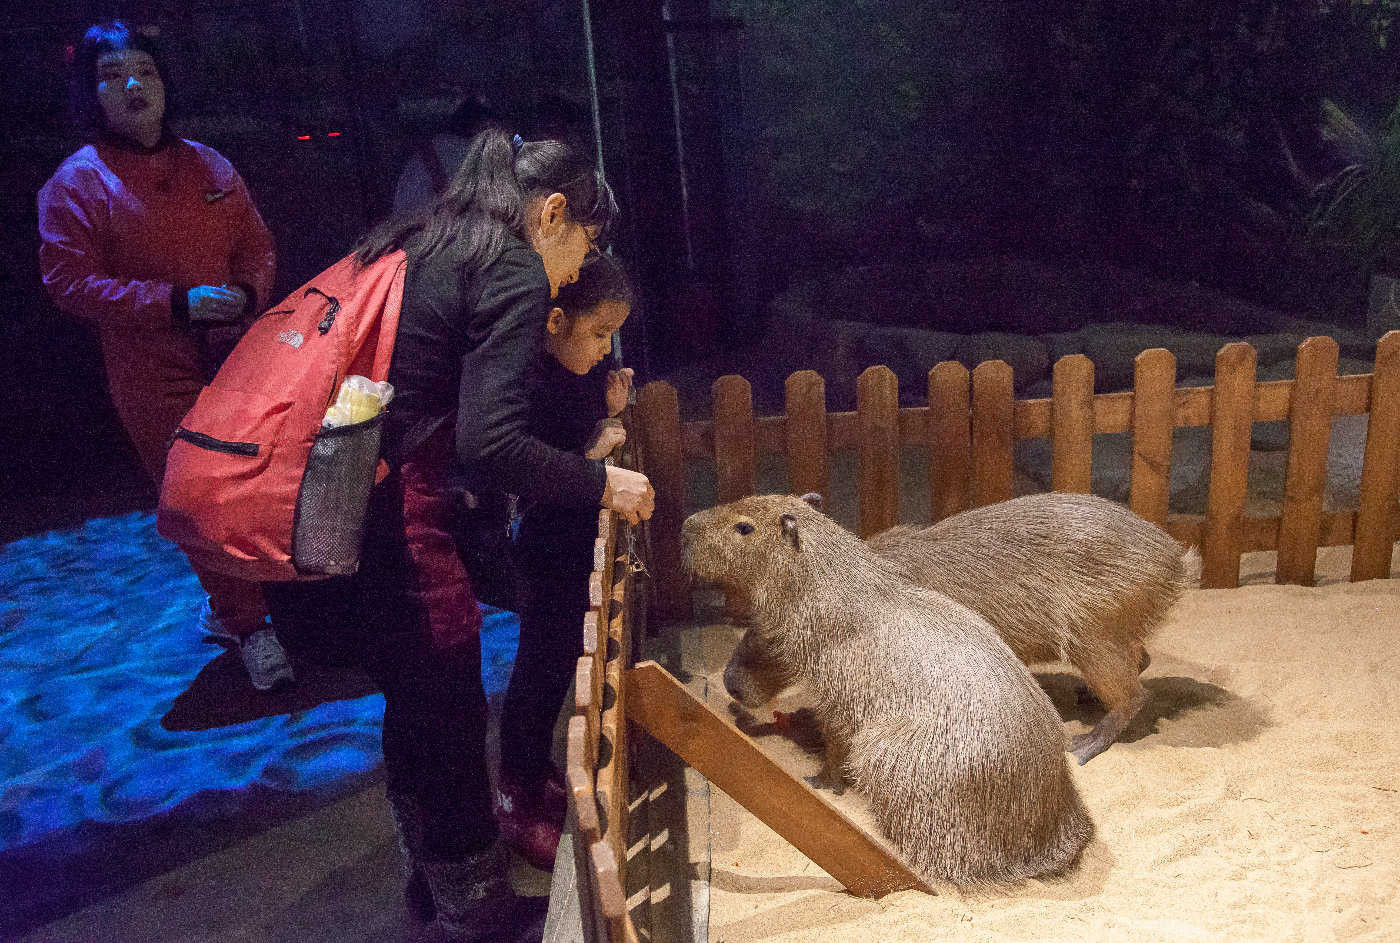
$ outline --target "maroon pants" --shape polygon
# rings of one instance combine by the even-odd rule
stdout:
[[[146,470],[158,488],[162,482],[169,444],[187,412],[192,408],[201,388],[199,378],[176,376],[149,382],[139,388],[114,386],[110,392],[125,430]],[[259,584],[237,579],[209,569],[190,559],[190,565],[209,599],[211,610],[231,632],[242,637],[261,627],[267,610]]]

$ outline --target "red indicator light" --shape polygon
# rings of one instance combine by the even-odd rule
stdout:
[[[341,132],[328,132],[327,137],[336,137],[341,135]]]
[[[302,140],[302,141],[310,139],[310,135],[299,135],[296,140]]]

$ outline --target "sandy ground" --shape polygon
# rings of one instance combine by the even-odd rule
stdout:
[[[1028,882],[1004,893],[979,896],[903,892],[875,901],[854,898],[784,841],[718,790],[711,791],[710,943],[855,941],[1188,940],[1400,940],[1400,698],[1392,687],[1400,668],[1400,581],[1336,582],[1315,588],[1271,586],[1272,554],[1250,554],[1245,562],[1243,589],[1194,591],[1180,603],[1150,647],[1154,662],[1145,674],[1150,702],[1118,744],[1073,774],[1098,827],[1078,867],[1062,878]],[[1077,679],[1064,667],[1042,666],[1035,672],[1076,734],[1102,714],[1099,705],[1076,703]],[[711,674],[711,702],[723,709],[729,703],[718,677],[738,632],[730,626],[707,627],[691,668]],[[796,774],[815,774],[819,759],[769,727],[760,744]],[[1325,551],[1319,567],[1324,585],[1346,569],[1350,551]],[[867,822],[859,797],[849,793],[833,801]]]

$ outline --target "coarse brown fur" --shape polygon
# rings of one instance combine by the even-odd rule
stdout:
[[[1071,664],[1108,710],[1090,732],[1073,737],[1069,746],[1081,765],[1110,746],[1144,705],[1147,697],[1139,676],[1151,661],[1144,646],[1183,591],[1199,582],[1199,556],[1118,503],[1090,495],[1055,493],[1023,497],[963,512],[925,528],[899,526],[869,538],[871,551],[896,564],[912,583],[944,593],[978,612],[994,627],[1016,655],[1027,664],[1061,661]],[[737,701],[753,708],[769,702],[787,683],[779,666],[765,656],[760,640],[745,635],[725,672],[725,685]]]
[[[686,563],[701,580],[749,594],[753,629],[792,679],[802,683],[812,697],[818,721],[859,791],[869,797],[877,822],[912,867],[926,880],[963,886],[1006,885],[1029,877],[1061,873],[1075,861],[1092,835],[1093,825],[1074,786],[1066,756],[1064,729],[1046,694],[982,616],[942,594],[911,585],[901,570],[800,498],[761,495],[691,515],[683,527]]]

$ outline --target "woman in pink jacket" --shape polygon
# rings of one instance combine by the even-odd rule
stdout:
[[[121,421],[151,478],[160,485],[169,440],[217,365],[218,352],[235,340],[244,321],[269,303],[275,262],[271,237],[233,165],[211,148],[173,136],[166,123],[166,74],[152,39],[118,21],[89,28],[77,50],[73,91],[75,117],[91,142],[66,159],[39,193],[40,259],[44,283],[57,307],[94,325],[100,338],[111,395]],[[292,679],[286,656],[268,624],[260,586],[194,567],[209,598],[200,621],[212,633],[237,639],[253,684],[262,691]]]

